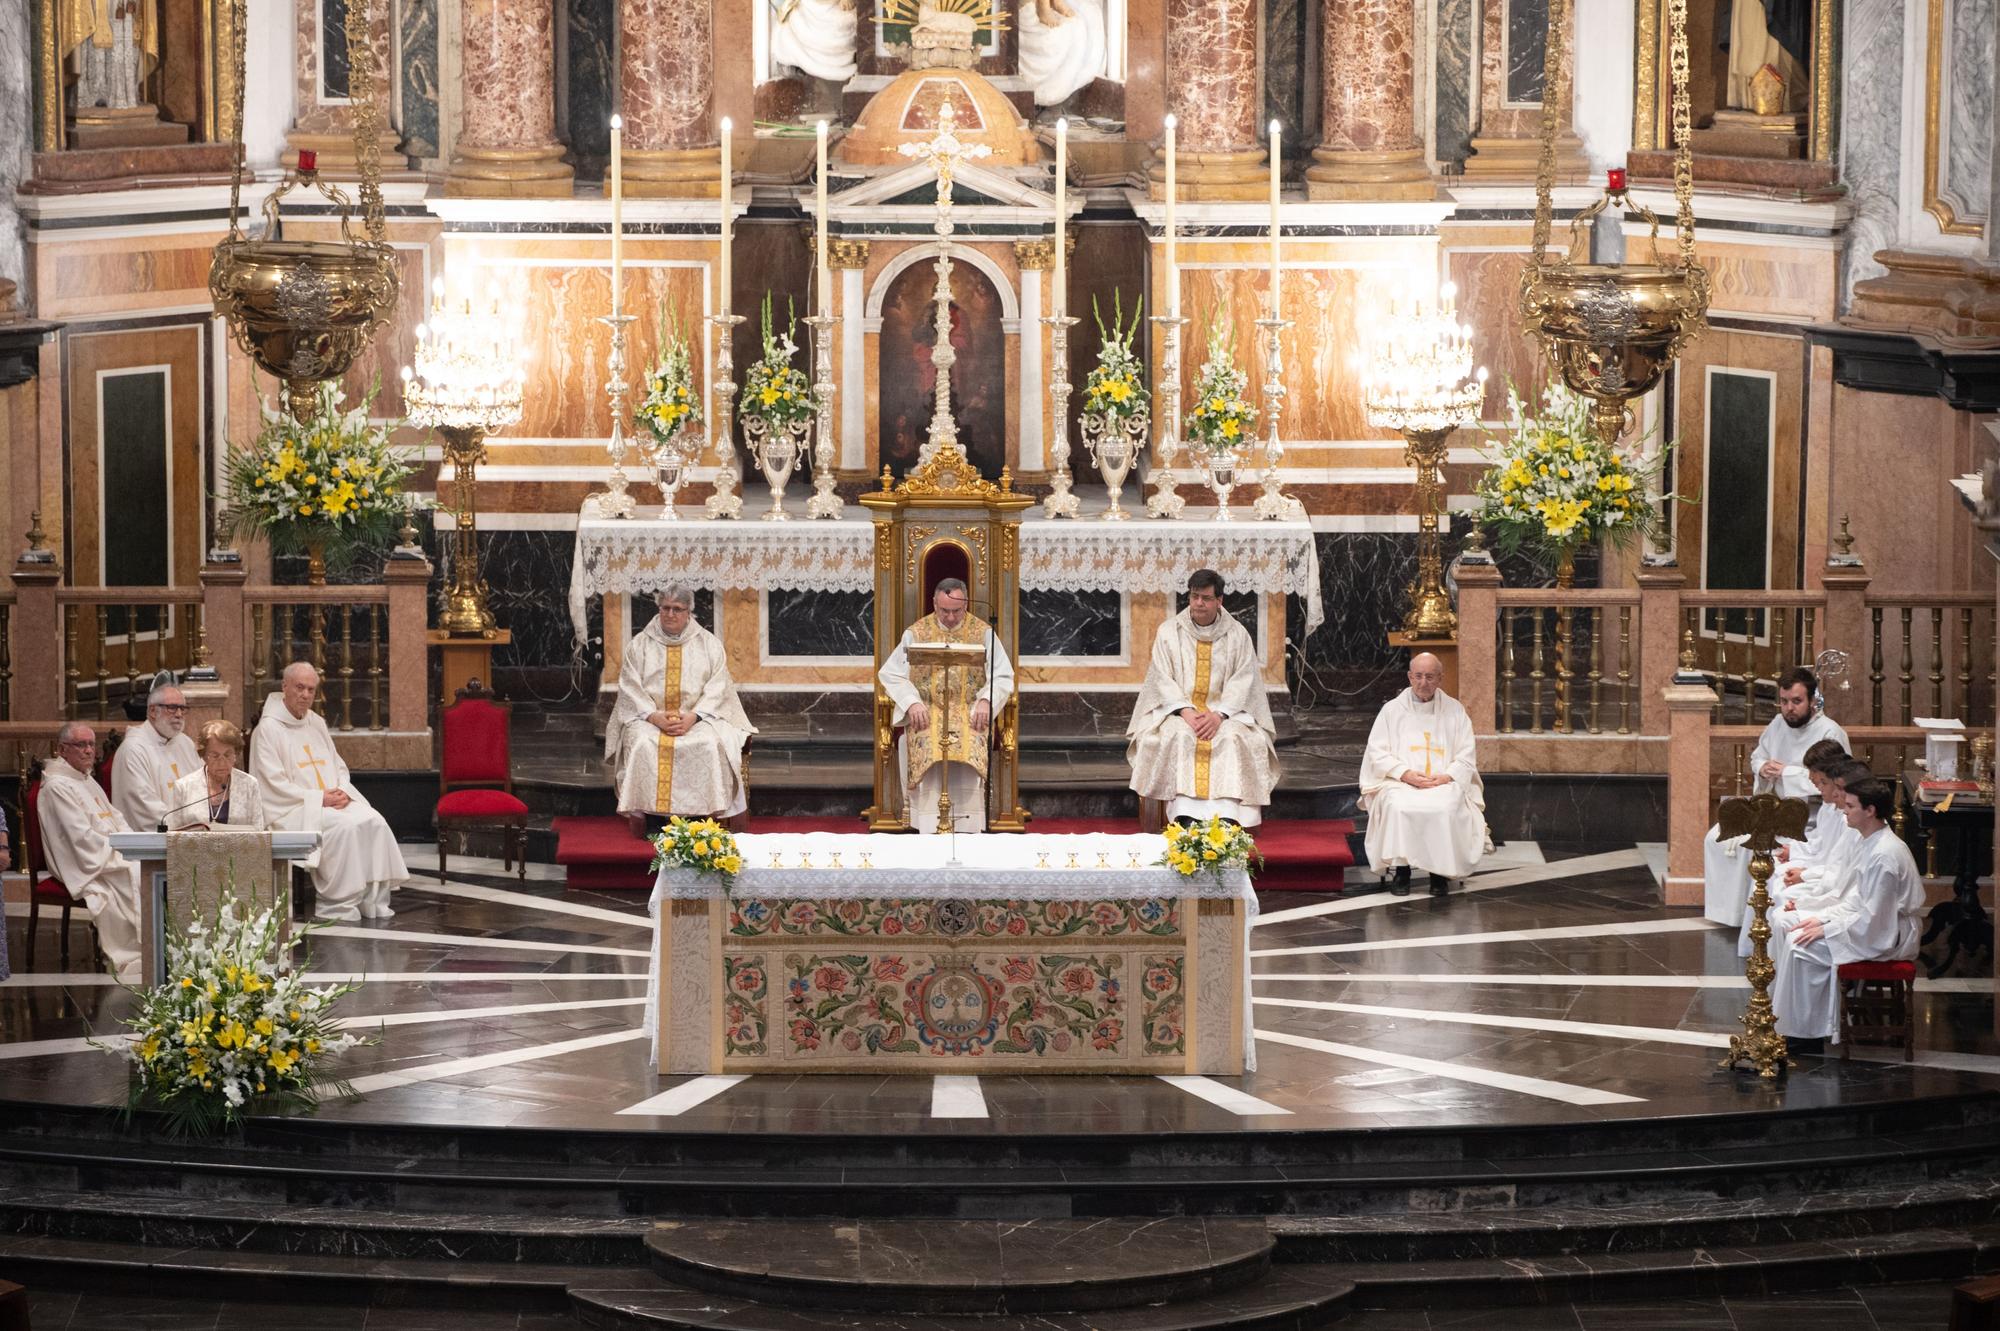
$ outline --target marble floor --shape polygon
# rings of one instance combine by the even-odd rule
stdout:
[[[501,1126],[712,1132],[863,1131],[966,1133],[1257,1131],[1565,1121],[1822,1104],[1987,1083],[2000,1072],[1990,978],[1920,981],[1920,1065],[1808,1058],[1776,1089],[1714,1067],[1747,995],[1731,932],[1654,905],[1662,847],[1627,844],[1562,845],[1509,842],[1448,896],[1266,894],[1252,939],[1258,1070],[1240,1077],[656,1077],[649,1068],[643,1020],[647,926],[638,894],[562,892],[555,867],[534,865],[524,886],[494,862],[454,857],[450,883],[419,876],[397,896],[393,921],[327,928],[317,934],[311,970],[323,978],[364,977],[342,1010],[353,1028],[376,1037],[335,1069],[359,1094],[321,1107],[324,1118]],[[0,1085],[6,1098],[85,1104],[123,1103],[125,1066],[89,1041],[115,1032],[131,998],[100,976],[42,971],[0,981]],[[436,864],[431,849],[408,846],[413,871]],[[7,920],[19,959],[25,918]],[[41,941],[44,968],[55,954],[51,935]]]

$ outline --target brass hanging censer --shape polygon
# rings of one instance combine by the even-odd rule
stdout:
[[[209,284],[215,307],[228,321],[239,346],[261,368],[284,382],[287,409],[301,423],[317,413],[319,385],[344,374],[395,308],[399,285],[393,253],[387,242],[380,181],[375,49],[370,40],[370,0],[350,0],[346,17],[355,140],[367,240],[354,240],[351,230],[352,202],[344,192],[318,176],[312,153],[301,152],[299,165],[265,201],[263,237],[247,236],[238,223],[243,170],[243,96],[245,69],[246,0],[233,0],[236,86],[232,133],[239,150],[232,182],[229,235],[214,249]],[[279,201],[295,188],[315,190],[331,202],[339,215],[341,241],[285,240],[279,213]]]
[[[1559,108],[1570,99],[1569,49],[1572,0],[1550,0],[1533,255],[1522,277],[1520,310],[1527,333],[1538,341],[1567,387],[1593,400],[1593,419],[1603,441],[1614,444],[1628,423],[1629,402],[1653,389],[1685,345],[1705,328],[1709,296],[1708,275],[1695,256],[1687,0],[1667,0],[1678,253],[1663,260],[1658,248],[1659,219],[1627,197],[1624,170],[1612,170],[1606,194],[1572,220],[1570,242],[1554,262],[1546,255],[1551,231]],[[1652,263],[1595,264],[1575,261],[1579,252],[1587,259],[1590,224],[1613,202],[1638,213],[1651,224]]]

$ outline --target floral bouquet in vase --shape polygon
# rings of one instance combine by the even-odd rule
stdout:
[[[1593,425],[1590,400],[1552,379],[1533,412],[1509,382],[1507,428],[1492,439],[1492,464],[1477,482],[1475,518],[1505,552],[1523,548],[1556,559],[1559,586],[1569,586],[1577,549],[1600,540],[1616,545],[1652,533],[1662,517],[1645,499],[1649,485],[1658,479],[1663,453],[1649,460],[1627,454],[1599,437]]]
[[[1232,868],[1251,870],[1262,865],[1261,855],[1248,831],[1234,822],[1218,817],[1212,817],[1204,823],[1185,825],[1170,823],[1164,830],[1165,849],[1158,865],[1171,868],[1185,878],[1207,873],[1220,885],[1225,871]]]
[[[635,414],[651,436],[650,459],[659,479],[665,514],[672,514],[675,493],[701,449],[703,421],[700,396],[693,378],[691,346],[685,323],[677,313],[670,322],[664,307],[660,317],[657,360],[646,372],[644,397]]]
[[[799,461],[815,407],[807,375],[790,363],[797,353],[795,311],[788,300],[788,326],[782,335],[774,329],[772,296],[767,291],[762,306],[762,355],[747,371],[739,400],[739,413],[753,461],[772,488],[775,513],[784,485]]]
[[[691,820],[676,816],[652,840],[656,854],[649,868],[656,873],[663,868],[682,868],[720,877],[726,889],[742,867],[741,855],[733,835],[719,823],[711,819]]]
[[[363,1043],[332,1018],[332,1007],[356,985],[308,986],[280,938],[282,918],[276,908],[238,920],[235,901],[224,899],[213,922],[196,922],[168,937],[167,979],[139,995],[139,1010],[125,1020],[130,1039],[100,1046],[128,1057],[137,1071],[128,1106],[163,1109],[174,1134],[208,1135],[234,1126],[252,1110],[295,1111],[312,1107],[325,1094],[352,1095],[346,1083],[324,1081],[324,1060]]]
[[[1150,393],[1144,381],[1144,368],[1133,348],[1143,309],[1143,297],[1137,302],[1129,323],[1122,314],[1122,295],[1114,291],[1114,321],[1107,330],[1095,297],[1091,306],[1101,340],[1096,364],[1085,378],[1080,426],[1085,448],[1106,483],[1109,501],[1108,518],[1125,517],[1119,501],[1123,485],[1143,450],[1150,426]]]
[[[1193,390],[1193,408],[1186,414],[1184,440],[1207,471],[1218,498],[1218,519],[1227,519],[1229,494],[1246,450],[1252,446],[1258,410],[1246,399],[1247,375],[1234,363],[1233,326],[1219,312],[1209,319],[1206,356]]]

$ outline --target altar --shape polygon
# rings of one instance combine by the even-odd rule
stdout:
[[[1162,840],[1152,835],[1009,835],[911,836],[804,833],[738,837],[745,866],[727,891],[717,879],[677,868],[661,871],[649,905],[656,924],[648,994],[659,1073],[933,1073],[1238,1074],[1255,1066],[1248,1011],[1248,932],[1257,904],[1246,872],[1188,878],[1158,865]]]

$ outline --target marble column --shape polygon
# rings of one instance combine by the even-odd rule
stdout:
[[[652,197],[719,197],[719,138],[710,111],[713,65],[711,0],[620,0],[618,15],[622,106],[625,128],[624,169],[627,194]]]
[[[1416,95],[1416,0],[1325,0],[1322,27],[1322,138],[1306,174],[1309,199],[1322,200],[1373,199],[1429,199],[1435,193],[1414,119]]]
[[[1478,124],[1463,171],[1467,182],[1532,181],[1537,171],[1548,16],[1548,0],[1479,0],[1481,15]],[[1574,105],[1558,107],[1557,184],[1576,184],[1590,176],[1589,165],[1573,125]],[[1573,17],[1568,49],[1570,70],[1574,71],[1575,28]]]
[[[833,238],[829,242],[829,260],[838,277],[837,306],[841,320],[837,330],[836,375],[839,386],[836,404],[839,415],[839,470],[844,480],[850,473],[861,478],[870,478],[866,453],[866,411],[868,399],[865,341],[866,329],[865,280],[871,254],[870,241]]]
[[[446,180],[446,193],[457,196],[566,197],[571,193],[572,166],[562,160],[564,147],[555,134],[554,53],[554,0],[464,0],[462,15],[461,79],[463,123]]]
[[[296,22],[295,63],[297,117],[287,135],[282,165],[295,168],[300,150],[316,153],[318,172],[331,178],[354,179],[358,174],[354,129],[356,108],[352,98],[362,90],[352,84],[352,56],[346,38],[347,0],[294,0]],[[393,68],[387,0],[372,0],[367,34],[373,58],[373,92],[378,121],[376,140],[381,171],[400,172],[408,166],[399,149],[400,136],[391,119]],[[325,40],[329,26],[336,28],[333,41]]]
[[[1256,0],[1166,0],[1166,109],[1177,119],[1177,191],[1182,200],[1259,199],[1266,195],[1264,135],[1258,99],[1258,12]],[[1164,198],[1164,156],[1157,150],[1149,171],[1151,197]]]
[[[32,148],[33,117],[27,112],[34,102],[32,54],[33,48],[27,7],[23,5],[0,5],[0,104],[18,108],[15,114],[0,118],[0,282],[17,283],[25,277],[24,231],[15,200]]]

